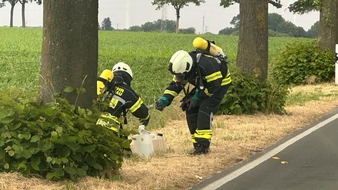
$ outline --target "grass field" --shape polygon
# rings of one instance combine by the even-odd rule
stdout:
[[[197,35],[188,34],[158,33],[115,31],[99,31],[99,42],[98,75],[105,69],[111,69],[115,63],[122,61],[130,65],[134,74],[134,79],[131,85],[141,97],[146,105],[152,105],[163,92],[165,88],[172,78],[167,69],[168,62],[172,54],[179,49],[183,49],[187,51],[193,50],[192,41]],[[0,28],[0,82],[0,90],[13,86],[26,89],[30,95],[37,94],[38,84],[39,64],[42,41],[42,28]],[[206,39],[213,40],[220,46],[227,55],[231,66],[234,66],[237,53],[237,46],[238,36],[212,35],[201,35]],[[310,40],[305,39],[278,37],[269,38],[269,61],[273,59],[280,49],[285,47],[289,43],[301,40]],[[172,118],[169,116],[164,116],[156,112],[152,112],[152,120],[161,121],[160,123],[150,121],[149,128],[157,128],[163,126],[165,120]],[[135,124],[131,121],[131,125]]]
[[[193,50],[192,41],[198,35],[184,34],[152,33],[138,32],[109,31],[99,31],[99,55],[98,64],[99,62],[98,74],[104,69],[110,69],[116,62],[123,61],[130,65],[134,74],[133,88],[143,97],[145,104],[150,104],[161,94],[168,83],[172,79],[170,75],[167,71],[167,64],[172,54],[179,49],[183,49],[188,51]],[[0,82],[1,80],[0,89],[3,89],[9,86],[16,86],[32,90],[36,90],[37,86],[42,38],[42,28],[0,28]],[[203,35],[203,37],[214,41],[219,45],[228,56],[230,63],[234,64],[236,57],[238,36]],[[286,44],[298,40],[306,40],[308,39],[285,38],[279,38],[275,37],[269,39],[269,59],[271,59],[277,54],[279,49],[285,47]]]

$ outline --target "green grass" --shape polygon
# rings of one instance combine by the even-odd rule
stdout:
[[[147,104],[151,104],[163,91],[166,86],[171,79],[170,75],[167,71],[167,67],[168,61],[173,53],[180,49],[188,50],[193,50],[192,41],[198,35],[186,34],[152,33],[138,32],[112,31],[99,31],[99,55],[98,64],[99,62],[98,74],[104,69],[110,69],[116,62],[123,61],[130,65],[134,73],[134,79],[132,84],[135,89],[142,97]],[[39,64],[42,40],[42,28],[0,28],[0,81],[1,79],[0,89],[4,89],[10,86],[16,86],[33,90],[37,90],[38,86],[38,82]],[[221,46],[223,50],[228,56],[231,63],[235,62],[237,51],[237,46],[238,36],[210,35],[202,35],[202,37],[215,41],[217,45]],[[283,48],[287,43],[295,40],[295,38],[275,38],[270,38],[269,57],[273,57],[278,52],[279,48]]]
[[[286,105],[305,105],[305,103],[311,100],[319,100],[324,94],[321,92],[312,93],[308,93],[296,92],[298,93],[290,94],[287,99]]]
[[[289,94],[286,101],[286,105],[289,106],[297,105],[301,106],[305,105],[306,102],[318,100],[323,99],[329,99],[333,98],[333,99],[338,97],[338,90],[332,87],[332,90],[326,91],[324,91],[320,88],[318,88],[314,87],[314,90],[311,92],[306,91],[308,90],[302,91],[300,91],[292,93]]]
[[[188,51],[193,50],[192,41],[197,35],[188,34],[156,33],[116,31],[99,31],[99,42],[98,75],[105,69],[111,69],[115,63],[122,61],[130,65],[134,74],[134,79],[132,82],[132,86],[140,95],[146,105],[151,105],[163,92],[165,88],[172,78],[167,69],[168,62],[172,54],[179,49],[183,49]],[[34,95],[38,89],[38,79],[40,60],[40,56],[42,41],[42,28],[14,28],[0,27],[0,91],[13,86],[22,88]],[[205,38],[216,42],[228,56],[230,64],[234,65],[236,59],[237,51],[238,36],[210,35],[198,35]],[[269,60],[272,60],[278,53],[280,49],[285,47],[287,43],[309,39],[281,37],[271,37],[269,40]],[[162,126],[169,117],[151,109],[152,121],[157,121],[151,125]],[[303,95],[295,95],[290,99],[300,103],[304,99]],[[316,96],[306,96],[306,98],[316,98]],[[131,123],[134,123],[132,118]]]

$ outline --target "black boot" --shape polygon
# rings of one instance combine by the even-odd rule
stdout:
[[[192,155],[195,155],[208,154],[209,150],[210,149],[200,144],[197,144],[196,142],[196,147],[194,143],[194,147],[195,147],[193,152]]]
[[[193,153],[193,155],[195,155],[208,154],[209,150],[210,143],[210,139],[204,139],[196,138],[196,143],[197,141],[196,145],[194,144],[195,149]]]

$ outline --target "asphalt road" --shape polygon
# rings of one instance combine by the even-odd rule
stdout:
[[[247,161],[239,164],[228,169],[223,172],[201,182],[189,189],[208,190],[302,190],[338,190],[338,108],[337,108],[312,124],[307,126],[291,135],[284,138],[275,145],[254,156]]]

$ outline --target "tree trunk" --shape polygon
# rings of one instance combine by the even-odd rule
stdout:
[[[13,5],[12,3],[11,7],[10,16],[10,27],[13,27],[13,20],[14,10],[15,4]]]
[[[321,0],[322,4],[320,12],[320,24],[318,42],[319,48],[322,50],[328,50],[333,53],[335,53],[336,35],[336,19],[337,11],[336,4],[337,6],[336,0]]]
[[[23,27],[27,26],[24,24],[26,24],[25,17],[25,7],[26,1],[24,0],[22,2],[22,27]]]
[[[179,33],[179,26],[180,12],[180,8],[175,8],[176,12],[176,33]]]
[[[335,43],[338,44],[338,0],[336,0],[336,9],[335,13],[336,13],[335,21],[336,25],[335,23],[336,38]],[[338,51],[337,49],[336,52]]]
[[[43,34],[41,58],[40,75],[39,81],[40,87],[40,96],[42,103],[47,103],[54,100],[53,95],[61,93],[62,97],[66,98],[71,103],[77,106],[88,107],[92,106],[92,100],[96,98],[96,84],[98,61],[98,32],[97,28],[98,18],[98,0],[43,0]],[[84,93],[79,94],[74,91],[70,93],[62,93],[66,86],[70,86],[77,89],[81,87],[85,89]]]
[[[268,0],[241,0],[240,3],[240,31],[238,46],[236,65],[246,72],[252,74],[262,81],[267,79],[268,65]]]

